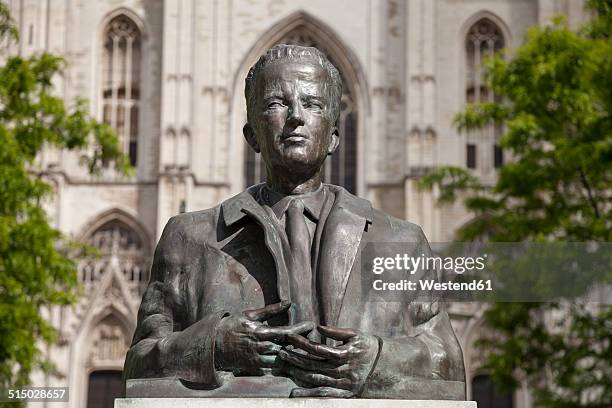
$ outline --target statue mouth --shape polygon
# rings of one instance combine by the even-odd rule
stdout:
[[[301,142],[305,141],[309,139],[308,136],[302,133],[294,132],[282,136],[282,141],[293,142]]]

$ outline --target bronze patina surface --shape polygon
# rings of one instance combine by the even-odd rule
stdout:
[[[321,183],[324,160],[338,148],[337,122],[340,109],[341,79],[335,67],[315,48],[281,45],[270,49],[251,70],[246,80],[248,122],[243,128],[246,141],[264,159],[268,182],[252,187],[216,207],[173,217],[167,224],[156,250],[150,280],[139,311],[138,324],[125,364],[125,379],[173,378],[191,389],[208,390],[217,397],[223,389],[232,389],[230,395],[282,396],[387,398],[402,399],[465,399],[463,355],[447,314],[433,296],[400,302],[371,302],[362,289],[361,251],[370,242],[410,242],[417,256],[432,252],[420,227],[372,208],[370,203],[337,186]],[[422,271],[424,278],[437,279],[436,270]],[[265,386],[252,388],[259,378],[261,384],[272,384],[268,395]]]

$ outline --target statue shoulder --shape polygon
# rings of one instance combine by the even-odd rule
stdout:
[[[160,239],[159,245],[163,245],[168,241],[174,242],[178,239],[184,243],[188,242],[201,241],[206,242],[216,230],[219,217],[220,206],[216,206],[208,209],[185,213],[176,215],[170,218],[167,223]]]
[[[227,226],[244,215],[242,208],[250,206],[257,205],[254,198],[262,184],[251,187],[234,196],[227,199],[217,206],[208,209],[180,214],[170,218],[165,227],[160,241],[160,245],[166,239],[171,239],[173,241],[180,239],[185,243],[189,243],[216,244],[219,233],[222,237]]]
[[[427,240],[420,226],[409,221],[395,217],[379,209],[375,208],[369,200],[356,196],[339,186],[326,184],[327,188],[334,193],[341,206],[349,209],[354,213],[361,215],[370,221],[369,235],[371,240],[380,240],[380,242],[410,242],[427,243]]]
[[[393,216],[378,209],[373,208],[373,219],[372,226],[381,230],[380,232],[391,239],[388,241],[401,242],[427,242],[426,236],[420,226],[412,222],[402,219]]]

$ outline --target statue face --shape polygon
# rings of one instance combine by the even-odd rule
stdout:
[[[328,74],[322,67],[306,62],[302,63],[280,60],[269,65],[261,72],[257,82],[257,98],[255,123],[248,124],[245,128],[245,136],[253,148],[261,153],[269,173],[277,171],[296,173],[309,173],[318,171],[327,156],[335,150],[338,144],[336,130],[330,118],[330,102],[327,88]],[[247,132],[254,132],[250,139]]]

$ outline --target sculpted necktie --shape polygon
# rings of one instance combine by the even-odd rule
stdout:
[[[289,279],[291,298],[293,305],[291,310],[290,319],[292,324],[308,320],[316,322],[316,317],[314,312],[312,290],[311,247],[311,239],[308,227],[306,223],[304,212],[304,205],[300,199],[293,199],[289,205],[287,212],[286,225],[286,230],[291,252],[286,258],[288,261]]]

